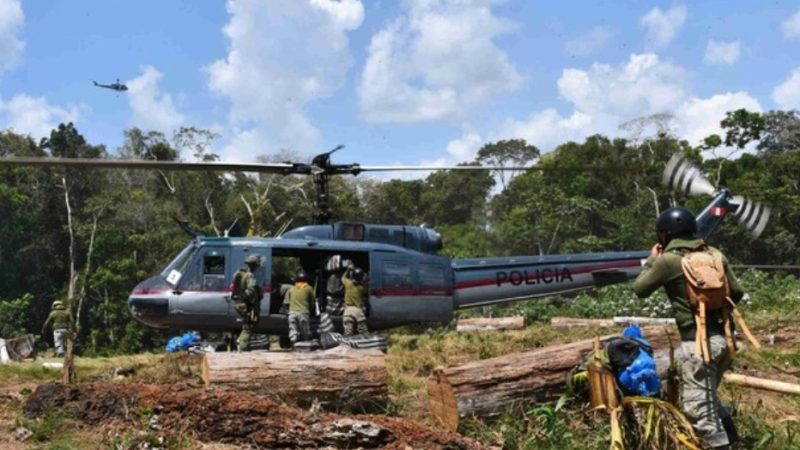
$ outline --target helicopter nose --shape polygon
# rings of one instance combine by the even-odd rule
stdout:
[[[149,326],[159,328],[168,328],[169,308],[169,295],[171,288],[162,277],[156,276],[148,279],[138,284],[133,290],[129,296],[128,303],[131,313],[135,319]]]

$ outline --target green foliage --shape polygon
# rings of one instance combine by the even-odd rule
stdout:
[[[33,302],[33,298],[30,294],[26,294],[19,298],[12,300],[0,300],[0,337],[13,337],[33,331],[30,316],[30,312]]]

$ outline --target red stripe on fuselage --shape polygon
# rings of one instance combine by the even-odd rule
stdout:
[[[577,275],[602,270],[615,269],[633,267],[637,267],[641,265],[640,259],[634,260],[626,260],[618,262],[606,263],[580,267],[570,268],[567,266],[526,266],[524,267],[520,266],[520,270],[531,268],[538,269],[547,269],[555,272],[556,267],[560,270],[568,269],[571,275]],[[490,285],[497,285],[497,277],[488,279],[465,280],[456,284],[456,289],[463,289],[487,286]]]

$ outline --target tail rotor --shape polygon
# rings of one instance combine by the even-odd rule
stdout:
[[[768,206],[745,198],[741,196],[731,196],[727,189],[716,189],[704,175],[701,170],[681,155],[675,154],[668,162],[662,175],[662,183],[671,190],[691,196],[706,195],[717,197],[698,217],[698,221],[705,219],[709,224],[709,234],[715,227],[720,218],[730,212],[738,223],[749,231],[754,238],[758,238],[763,232],[769,220],[771,211]]]

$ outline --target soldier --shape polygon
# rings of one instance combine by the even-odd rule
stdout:
[[[368,332],[364,310],[367,288],[364,284],[365,274],[361,268],[355,267],[351,264],[342,276],[341,281],[344,287],[345,295],[344,294],[345,309],[343,319],[344,336],[353,335],[355,330],[359,334],[365,334]]]
[[[289,331],[289,337],[293,347],[296,342],[310,340],[311,335],[310,330],[310,309],[315,300],[314,291],[312,287],[308,284],[309,278],[305,272],[301,271],[297,276],[295,280],[295,284],[289,292],[289,299],[290,301],[288,319]]]
[[[72,325],[72,318],[70,313],[61,301],[54,301],[50,312],[42,328],[42,334],[44,335],[46,328],[52,324],[54,345],[57,357],[63,357],[65,353],[64,344],[69,332],[69,330]]]
[[[663,286],[669,298],[680,333],[682,342],[679,357],[681,376],[680,396],[682,409],[697,431],[708,441],[712,448],[727,449],[737,438],[735,428],[729,413],[720,403],[717,394],[717,388],[724,373],[731,365],[726,339],[724,313],[719,310],[708,311],[705,329],[709,353],[707,363],[701,356],[696,354],[697,331],[695,309],[691,306],[683,266],[683,258],[694,252],[720,253],[693,235],[696,231],[696,220],[691,212],[683,208],[672,208],[663,212],[658,218],[656,224],[658,243],[654,245],[641,273],[634,282],[634,292],[641,298],[645,298]],[[731,271],[726,259],[720,255],[730,296],[736,303],[743,297],[743,291]]]
[[[247,351],[249,348],[249,343],[253,328],[258,323],[260,312],[261,291],[254,273],[260,266],[260,260],[257,255],[251,254],[245,258],[246,267],[241,268],[234,276],[231,299],[234,301],[234,308],[241,318],[243,324],[242,329],[237,341],[238,351]]]

